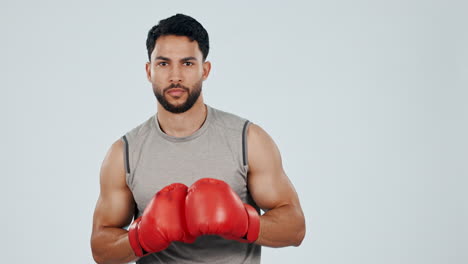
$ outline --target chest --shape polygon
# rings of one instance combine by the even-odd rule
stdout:
[[[135,161],[133,180],[131,188],[140,213],[141,213],[155,194],[164,187],[175,182],[182,183],[189,187],[197,180],[203,178],[214,178],[222,180],[228,183],[244,202],[246,201],[247,191],[246,177],[236,157],[237,154],[226,144],[221,144],[218,142],[214,145],[208,141],[203,144],[189,144],[192,142],[184,142],[184,144],[171,144],[163,142],[156,142],[145,144]]]

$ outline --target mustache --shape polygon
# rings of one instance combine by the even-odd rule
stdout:
[[[164,88],[163,92],[164,94],[167,90],[175,88],[179,88],[185,90],[187,93],[189,90],[188,88],[184,86],[179,83],[176,84],[172,83],[171,85],[165,88]]]

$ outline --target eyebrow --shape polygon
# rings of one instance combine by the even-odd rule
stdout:
[[[180,60],[180,61],[184,61],[197,60],[195,57],[191,56],[189,57],[185,57],[181,59]],[[158,56],[154,59],[158,60],[171,61],[171,59],[163,56]]]

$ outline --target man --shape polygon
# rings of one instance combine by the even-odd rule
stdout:
[[[97,263],[126,263],[134,261],[138,263],[260,263],[261,246],[278,247],[299,246],[305,235],[305,223],[298,197],[282,166],[279,150],[269,135],[260,127],[238,116],[214,108],[204,103],[202,93],[202,82],[207,79],[211,68],[210,62],[206,60],[209,48],[208,34],[201,24],[189,16],[178,14],[161,21],[149,31],[147,45],[149,61],[146,65],[147,78],[151,82],[157,101],[157,113],[113,143],[102,164],[100,176],[101,188],[94,215],[91,242],[93,257]],[[266,213],[260,215],[260,208]]]

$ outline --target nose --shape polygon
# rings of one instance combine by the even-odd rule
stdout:
[[[172,68],[170,76],[170,80],[168,80],[172,83],[177,83],[182,82],[182,77],[181,72],[178,66],[176,66]]]

